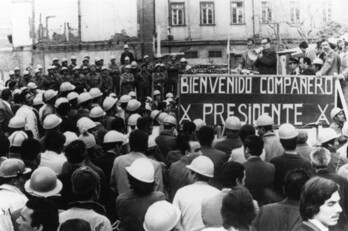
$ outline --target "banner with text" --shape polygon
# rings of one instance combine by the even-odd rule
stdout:
[[[320,78],[313,76],[295,76],[227,75],[182,75],[180,79],[180,122],[187,120],[193,120],[197,118],[203,119],[206,123],[211,125],[224,124],[225,119],[232,115],[238,116],[243,123],[254,124],[260,114],[268,113],[274,120],[275,124],[290,123],[296,126],[302,126],[309,123],[318,123],[329,124],[331,120],[330,115],[330,111],[334,107],[335,97],[335,86],[334,81],[331,77]]]

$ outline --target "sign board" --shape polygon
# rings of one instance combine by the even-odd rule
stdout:
[[[296,126],[303,126],[309,123],[319,123],[328,125],[331,121],[330,112],[334,106],[336,94],[334,81],[331,77],[301,76],[245,75],[182,75],[180,78],[179,90],[180,108],[179,117],[181,122],[198,118],[203,119],[207,124],[214,125],[223,125],[227,117],[234,115],[240,118],[243,123],[254,124],[261,114],[268,113],[274,120],[275,124],[290,123]]]

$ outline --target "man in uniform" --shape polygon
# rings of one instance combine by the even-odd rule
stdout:
[[[128,57],[129,57],[130,62],[134,61],[134,57],[133,52],[132,54],[129,50],[129,47],[126,43],[124,46],[124,51],[121,55],[120,62],[123,66],[125,63],[125,58]]]
[[[77,60],[76,56],[71,56],[71,63],[68,67],[69,73],[71,75],[73,75],[73,71],[74,67],[78,66],[77,65]]]
[[[94,87],[101,89],[102,85],[102,81],[101,77],[99,73],[97,73],[97,68],[95,64],[91,64],[90,67],[90,73],[89,73],[85,76],[86,82],[86,88],[88,91],[92,88],[96,88]]]
[[[177,88],[179,72],[179,66],[176,59],[177,59],[177,56],[174,54],[171,55],[171,60],[165,65],[167,66],[168,80],[166,86],[166,92],[173,92],[175,95],[177,92]]]
[[[43,89],[46,90],[51,89],[55,90],[59,90],[59,85],[60,87],[61,80],[59,75],[55,73],[56,66],[52,66],[54,65],[48,67],[48,75],[44,77],[43,84]]]
[[[120,85],[120,71],[118,65],[116,64],[116,60],[115,56],[111,56],[110,59],[110,63],[108,67],[109,69],[109,73],[113,81],[113,91],[117,94],[115,95],[119,95]]]
[[[111,77],[110,77],[108,68],[105,66],[104,65],[101,69],[102,73],[101,71],[102,85],[101,92],[106,96],[110,93],[112,92],[113,86],[113,82]]]

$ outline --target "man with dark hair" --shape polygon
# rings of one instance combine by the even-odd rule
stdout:
[[[214,139],[214,130],[212,127],[208,126],[204,126],[199,129],[197,136],[202,148],[202,153],[203,155],[208,157],[213,161],[214,165],[214,177],[210,183],[214,185],[218,184],[217,183],[217,178],[216,178],[220,169],[221,165],[227,161],[228,156],[223,152],[212,147],[212,143]]]
[[[311,67],[311,60],[307,57],[302,57],[301,59],[300,57],[299,64],[301,72],[300,74],[303,75],[315,75],[315,73]]]
[[[247,161],[242,165],[244,165],[246,174],[245,185],[249,190],[253,197],[257,201],[260,206],[269,203],[270,199],[269,195],[272,189],[274,180],[275,172],[275,168],[273,164],[264,161],[260,158],[261,152],[262,154],[264,144],[262,138],[255,135],[250,135],[245,139],[244,144],[245,149],[244,150]]]
[[[276,74],[277,68],[277,58],[275,50],[271,47],[271,43],[270,38],[263,38],[261,42],[263,49],[258,56],[254,64],[258,69],[261,75],[268,74]]]
[[[130,166],[133,161],[139,158],[147,158],[146,154],[148,147],[148,134],[141,130],[135,130],[130,133],[129,139],[129,143],[131,152],[125,155],[119,156],[115,159],[111,173],[110,182],[110,186],[111,190],[115,193],[115,195],[131,191],[129,183],[127,179],[127,175],[125,167]],[[160,164],[157,161],[151,160],[155,167],[155,191],[163,191],[162,168]]]
[[[284,192],[287,198],[281,202],[267,205],[261,207],[259,212],[256,217],[253,224],[256,230],[260,231],[279,230],[293,230],[293,228],[300,224],[302,220],[300,216],[299,209],[299,205],[301,190],[303,186],[310,178],[309,174],[306,170],[302,169],[294,169],[287,172],[284,181]]]
[[[320,71],[319,71],[315,74],[319,77],[329,75],[334,75],[334,73],[339,73],[340,63],[341,61],[339,56],[337,52],[336,52],[331,48],[329,43],[328,40],[324,40],[321,45],[325,54],[325,61],[323,66]]]
[[[179,150],[182,156],[179,161],[172,163],[169,169],[168,174],[169,191],[170,201],[172,201],[178,189],[179,189],[194,182],[192,180],[189,169],[186,168],[187,165],[191,164],[192,161],[199,156],[202,155],[201,146],[198,141],[191,137],[186,136],[182,139],[184,139],[179,148]]]
[[[9,153],[10,147],[10,142],[7,136],[3,135],[0,135],[0,166],[2,162],[7,159]]]
[[[75,201],[69,204],[69,209],[59,214],[59,219],[60,223],[64,222],[71,219],[82,219],[87,221],[90,223],[92,230],[103,230],[107,231],[112,230],[110,221],[105,216],[106,211],[105,211],[104,207],[97,203],[100,193],[100,179],[99,175],[88,166],[84,166],[75,170],[71,177],[72,187],[72,191],[75,197]]]
[[[302,157],[296,152],[297,138],[298,132],[293,125],[286,123],[280,126],[278,133],[281,143],[285,151],[282,155],[275,157],[270,161],[275,167],[275,173],[274,188],[277,194],[282,198],[284,197],[283,193],[284,179],[285,176],[288,171],[297,168],[303,168],[311,172],[312,167],[310,162],[306,159]]]
[[[252,38],[248,38],[246,43],[247,47],[247,49],[242,55],[241,59],[237,68],[237,70],[241,71],[242,69],[253,70],[254,68],[255,56],[254,52],[255,44],[254,40]]]
[[[27,202],[25,206],[20,213],[20,217],[17,219],[18,227],[19,231],[39,231],[37,230],[46,231],[56,231],[59,226],[59,222],[58,209],[53,202],[45,198],[31,197]]]
[[[0,134],[3,134],[9,136],[9,131],[10,133],[8,126],[10,120],[14,115],[14,114],[11,107],[12,95],[11,90],[9,89],[5,89],[1,91],[0,108]]]
[[[24,162],[26,166],[31,168],[34,171],[39,166],[40,162],[40,154],[41,148],[40,143],[38,140],[34,139],[30,138],[32,139],[28,139],[24,140],[21,146],[21,150],[20,155],[21,153],[21,158]]]
[[[46,150],[45,152],[41,154],[40,166],[45,166],[50,168],[54,171],[55,171],[56,175],[59,175],[62,171],[63,164],[67,161],[66,156],[60,153],[62,152],[64,145],[66,137],[62,133],[55,131],[51,131],[53,132],[48,133],[46,137],[44,142]]]
[[[335,226],[339,219],[342,209],[339,203],[340,198],[339,193],[339,186],[331,180],[326,179],[318,177],[314,177],[307,182],[302,189],[300,203],[300,214],[303,220],[302,224],[294,229],[297,231],[311,231],[328,230],[330,226]]]

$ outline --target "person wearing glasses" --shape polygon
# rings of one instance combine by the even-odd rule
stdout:
[[[255,67],[257,68],[261,75],[269,74],[274,75],[276,74],[277,68],[277,59],[275,50],[271,47],[271,42],[270,38],[263,38],[261,42],[263,49],[258,55],[258,56],[254,64]]]

